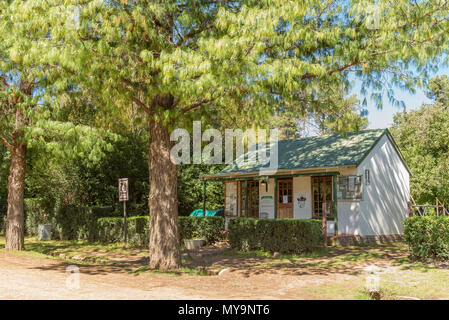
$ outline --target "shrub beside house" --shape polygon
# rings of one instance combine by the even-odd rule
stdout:
[[[229,240],[231,247],[243,251],[259,250],[271,252],[288,253],[303,253],[310,252],[322,246],[322,228],[321,221],[309,219],[275,219],[240,218],[230,220],[229,225]]]
[[[408,244],[411,257],[418,260],[449,260],[449,217],[445,216],[415,216],[405,219],[404,224],[404,241]]]

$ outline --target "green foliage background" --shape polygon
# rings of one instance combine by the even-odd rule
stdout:
[[[146,157],[146,142],[142,139],[134,142],[128,137],[123,137],[118,141],[111,142],[112,148],[106,152],[101,163],[93,163],[83,158],[67,158],[63,160],[53,159],[43,163],[39,161],[40,154],[31,150],[28,163],[29,167],[27,178],[27,197],[41,197],[56,203],[76,206],[80,205],[87,206],[118,206],[118,178],[129,177],[130,195],[129,207],[145,210],[148,208],[146,201],[148,189],[148,169]],[[117,211],[122,209],[117,207]]]
[[[188,215],[195,209],[201,209],[203,206],[203,183],[197,178],[202,175],[217,173],[225,166],[223,165],[196,165],[192,164],[190,165],[182,165],[178,166],[178,203],[179,215],[184,216]],[[206,206],[207,210],[212,210],[222,208],[224,207],[224,187],[222,182],[207,181],[206,186]]]
[[[397,113],[394,117],[394,124],[391,130],[411,170],[412,174],[410,181],[411,193],[417,204],[435,204],[435,197],[437,197],[447,206],[449,206],[449,82],[447,76],[441,76],[430,79],[428,86],[427,96],[435,101],[430,104],[423,104],[420,109],[404,113]]]

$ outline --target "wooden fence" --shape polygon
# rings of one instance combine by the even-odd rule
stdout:
[[[449,211],[447,207],[445,207],[443,203],[437,198],[436,197],[435,205],[417,205],[414,200],[412,196],[411,198],[410,196],[411,200],[409,203],[409,216],[425,216],[430,214],[431,209],[434,209],[435,214],[438,216],[442,215],[443,216],[449,216]]]

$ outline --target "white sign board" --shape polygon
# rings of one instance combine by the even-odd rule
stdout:
[[[127,201],[129,200],[128,187],[128,178],[121,178],[123,179],[119,179],[119,201]]]
[[[274,206],[274,201],[272,196],[262,196],[260,200],[260,204],[262,208],[273,208]]]

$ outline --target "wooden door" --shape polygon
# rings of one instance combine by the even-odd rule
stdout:
[[[333,191],[332,176],[316,176],[312,178],[312,185],[313,201],[313,205],[312,218],[317,219],[322,219],[323,213],[323,203],[326,203],[327,220],[333,220],[333,212],[332,197]]]
[[[293,179],[278,179],[278,213],[277,218],[293,218]]]
[[[251,217],[255,218],[259,217],[259,181],[248,181],[248,217]],[[240,185],[241,203],[241,215],[239,216],[245,217],[245,182],[241,181]]]
[[[257,181],[248,181],[248,217],[251,217],[255,218],[259,217],[259,182]]]

